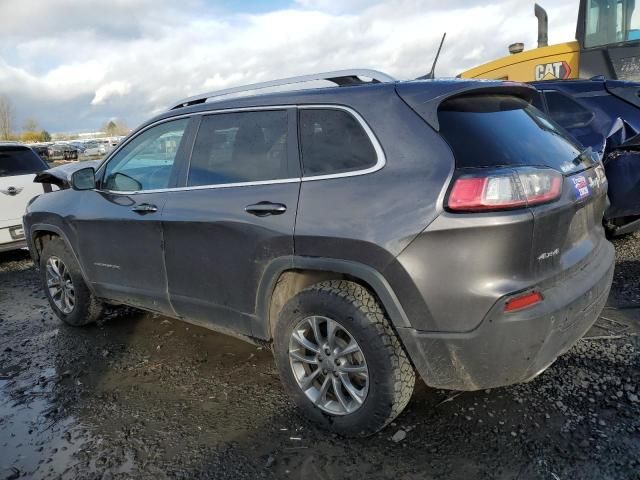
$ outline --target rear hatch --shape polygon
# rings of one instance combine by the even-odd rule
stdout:
[[[49,168],[43,160],[30,149],[20,145],[0,145],[0,225],[10,220],[20,224],[28,202],[35,196],[44,192],[42,186],[34,183],[35,173]]]
[[[530,256],[530,272],[512,272],[538,282],[560,280],[585,263],[604,242],[602,219],[606,204],[606,180],[603,169],[589,150],[582,149],[544,114],[529,104],[528,100],[509,94],[496,93],[487,94],[465,94],[445,101],[439,106],[438,116],[440,132],[450,146],[455,156],[456,168],[445,201],[445,209],[461,215],[527,209],[533,217],[533,233],[530,245],[519,245],[520,251]]]

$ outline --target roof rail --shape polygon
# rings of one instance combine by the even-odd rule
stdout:
[[[324,80],[332,82],[339,86],[361,85],[366,84],[392,82],[396,81],[394,78],[384,73],[370,69],[354,69],[350,70],[343,70],[285,78],[241,86],[234,87],[193,96],[182,100],[170,108],[170,110],[198,104],[205,103],[208,99],[232,94],[246,92],[274,87],[320,80]],[[366,77],[371,79],[371,81],[363,81],[358,77]]]

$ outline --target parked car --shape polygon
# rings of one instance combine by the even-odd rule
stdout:
[[[30,148],[42,158],[45,162],[49,162],[49,146],[45,144],[33,144],[35,145],[30,145]]]
[[[0,252],[27,247],[22,221],[27,203],[35,196],[43,193],[43,186],[33,182],[36,173],[48,169],[48,165],[30,148],[18,143],[0,142]]]
[[[406,406],[413,391],[416,371],[432,388],[476,390],[524,382],[540,374],[592,326],[607,298],[613,275],[614,249],[605,237],[601,220],[606,204],[606,180],[602,166],[529,103],[536,90],[523,84],[463,80],[397,82],[382,73],[357,70],[296,78],[245,87],[247,91],[323,78],[342,86],[272,93],[224,99],[224,94],[242,94],[242,87],[188,98],[140,127],[97,167],[50,170],[36,180],[58,184],[63,190],[35,198],[24,219],[32,254],[40,270],[47,297],[56,315],[70,325],[84,325],[99,318],[104,303],[126,304],[271,345],[285,389],[308,417],[342,435],[371,435],[392,421]]]
[[[603,162],[609,183],[609,197],[612,205],[605,211],[605,225],[612,236],[624,234],[640,229],[640,137],[637,136],[640,131],[640,83],[606,80],[600,77],[589,80],[555,81],[534,82],[533,84],[540,92],[533,101],[536,106],[547,113],[554,120],[585,146],[589,146],[596,152]]]
[[[107,149],[105,144],[100,142],[85,142],[85,155],[90,156],[102,156],[107,153]]]
[[[48,146],[48,152],[50,160],[77,160],[79,155],[78,148],[70,144],[64,143],[56,143]]]
[[[86,149],[86,148],[83,142],[79,141],[71,141],[67,143],[72,146],[77,150],[79,154],[84,154]]]

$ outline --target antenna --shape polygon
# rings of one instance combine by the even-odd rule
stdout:
[[[433,63],[430,72],[423,76],[417,78],[417,80],[434,79],[435,77],[435,68],[439,58],[441,50],[445,40],[446,36],[446,31],[443,35]]]

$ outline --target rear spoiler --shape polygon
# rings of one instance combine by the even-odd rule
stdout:
[[[453,79],[449,81],[419,81],[400,83],[396,84],[396,91],[401,98],[435,130],[439,131],[438,109],[443,102],[455,97],[468,94],[505,94],[515,96],[531,102],[536,92],[535,88],[529,85],[521,83],[504,81],[468,80]]]
[[[76,171],[88,167],[92,167],[96,170],[102,161],[99,160],[92,160],[62,165],[40,172],[35,176],[34,181],[36,183],[41,183],[45,185],[45,192],[51,191],[50,186],[47,190],[47,185],[56,185],[60,190],[70,188],[70,183],[71,175]]]

